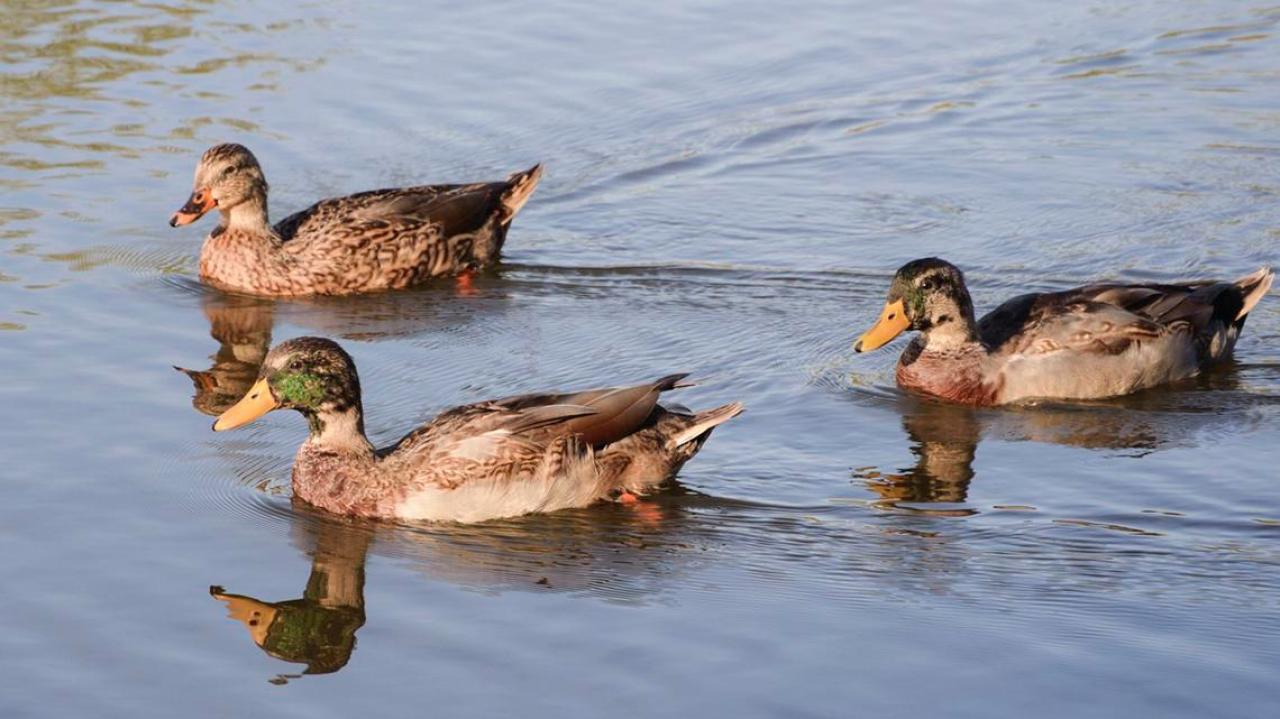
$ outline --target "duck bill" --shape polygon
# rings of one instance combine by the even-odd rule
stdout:
[[[173,214],[170,220],[170,227],[177,227],[189,224],[199,219],[217,204],[208,189],[203,188],[194,192],[183,206]]]
[[[276,606],[249,596],[226,593],[219,587],[210,587],[210,594],[216,599],[224,603],[227,608],[229,617],[243,624],[248,630],[253,640],[257,645],[262,646],[268,638],[269,629],[279,610]]]
[[[266,379],[259,379],[250,388],[244,397],[226,411],[220,415],[213,426],[213,431],[223,431],[236,428],[251,422],[272,410],[278,408],[278,404]]]
[[[877,349],[891,341],[909,328],[910,322],[906,315],[903,300],[899,299],[891,302],[887,302],[876,324],[864,333],[854,345],[854,352],[865,352]]]

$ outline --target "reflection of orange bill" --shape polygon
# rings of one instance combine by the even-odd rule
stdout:
[[[243,595],[229,594],[222,591],[220,587],[212,587],[210,593],[216,599],[225,603],[228,610],[228,617],[241,622],[248,630],[253,640],[258,646],[262,646],[266,640],[270,627],[279,609],[271,604]]]
[[[186,225],[197,220],[217,205],[216,201],[208,189],[202,188],[192,193],[188,201],[171,217],[170,226],[175,227]]]
[[[277,407],[278,403],[273,395],[266,378],[255,381],[244,397],[220,416],[213,425],[214,431],[222,431],[235,428],[251,422]]]
[[[910,327],[910,322],[906,315],[903,300],[899,299],[892,302],[887,302],[876,324],[864,333],[854,345],[855,352],[864,352],[874,350],[888,343]]]

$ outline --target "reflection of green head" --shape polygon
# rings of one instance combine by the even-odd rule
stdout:
[[[355,647],[357,630],[366,622],[363,609],[355,607],[322,607],[312,600],[298,599],[276,604],[277,612],[262,643],[262,649],[272,656],[287,662],[307,664],[306,674],[321,674],[335,672],[347,664]]]

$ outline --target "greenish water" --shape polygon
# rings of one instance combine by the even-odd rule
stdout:
[[[1235,362],[1201,379],[1117,402],[979,412],[917,402],[892,387],[897,345],[854,357],[848,344],[876,315],[892,270],[911,257],[940,254],[966,269],[980,309],[1021,291],[1064,288],[1097,278],[1157,280],[1236,276],[1276,261],[1280,235],[1280,9],[1248,2],[576,3],[541,4],[4,2],[0,16],[0,466],[0,716],[325,716],[430,713],[452,716],[1266,716],[1276,713],[1280,644],[1280,299],[1272,293],[1250,319]],[[388,442],[441,408],[533,389],[589,387],[688,371],[700,382],[677,399],[696,408],[741,399],[750,411],[718,431],[672,492],[636,508],[609,506],[462,528],[345,523],[291,505],[287,469],[305,427],[285,414],[218,436],[205,413],[227,398],[199,395],[173,365],[246,377],[268,343],[304,333],[338,338],[360,364],[372,437]],[[547,176],[512,228],[504,266],[463,296],[447,285],[343,301],[254,302],[206,291],[194,278],[199,242],[212,223],[171,231],[166,219],[186,197],[198,153],[219,140],[248,144],[264,164],[276,219],[320,197],[406,183],[492,179],[543,160]]]

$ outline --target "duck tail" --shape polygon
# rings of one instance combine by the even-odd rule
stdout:
[[[1236,317],[1237,322],[1242,321],[1257,304],[1267,293],[1271,287],[1276,273],[1269,267],[1263,267],[1255,272],[1235,280],[1234,284],[1240,288],[1243,294],[1243,304]]]
[[[655,381],[653,385],[653,389],[660,392],[676,389],[697,386],[692,382],[687,382],[683,381],[688,375],[688,373],[679,373],[663,377]]]
[[[507,187],[503,192],[500,199],[502,209],[501,220],[503,224],[509,224],[514,217],[522,208],[529,199],[539,182],[542,175],[543,167],[540,163],[525,171],[513,173],[506,182]]]
[[[671,447],[679,447],[692,441],[704,438],[717,426],[741,414],[746,410],[741,402],[734,402],[712,409],[697,413],[692,419],[693,423],[675,434],[668,440]]]

